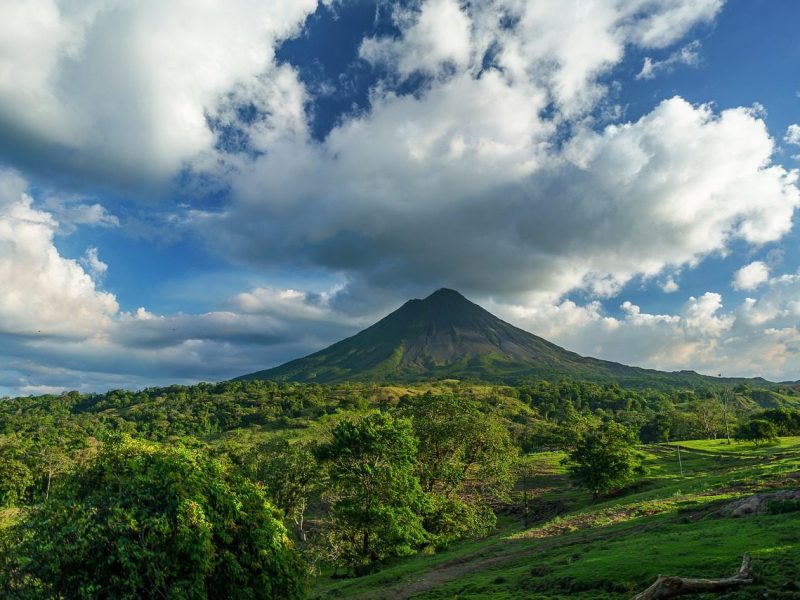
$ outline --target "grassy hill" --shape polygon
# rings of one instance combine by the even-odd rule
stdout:
[[[612,382],[631,387],[667,388],[672,387],[707,387],[711,385],[732,385],[749,381],[764,386],[771,385],[763,379],[719,378],[704,376],[692,371],[666,372],[640,368],[578,355],[503,321],[453,290],[441,289],[423,300],[412,300],[367,329],[318,352],[274,368],[245,375],[239,378],[322,383],[353,382],[418,382],[449,378],[497,383],[514,383],[535,378],[555,380],[563,377],[600,382]]]
[[[736,572],[745,552],[752,554],[756,584],[720,597],[730,598],[784,598],[800,598],[800,579],[795,566],[800,563],[800,505],[778,502],[765,514],[737,518],[726,515],[725,508],[738,499],[780,489],[797,489],[800,472],[800,438],[782,438],[779,446],[757,449],[748,444],[727,445],[720,441],[681,442],[682,476],[680,472],[675,445],[643,446],[650,474],[643,484],[621,495],[594,504],[585,492],[573,487],[560,463],[561,453],[547,452],[526,457],[536,475],[529,480],[531,513],[538,516],[536,523],[524,530],[519,511],[507,514],[494,534],[481,540],[463,542],[440,554],[396,561],[373,575],[348,580],[333,579],[326,574],[318,578],[311,597],[366,599],[474,599],[622,599],[649,586],[659,574],[704,577],[724,577]],[[521,489],[517,489],[516,500],[521,504]]]

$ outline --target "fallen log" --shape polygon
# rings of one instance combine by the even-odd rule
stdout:
[[[645,590],[634,597],[633,600],[654,600],[671,598],[684,595],[725,591],[753,583],[753,574],[751,564],[751,558],[749,554],[744,554],[740,570],[731,577],[719,579],[695,578],[685,578],[674,576],[659,576],[653,584]]]

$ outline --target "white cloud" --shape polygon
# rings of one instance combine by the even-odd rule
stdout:
[[[677,292],[680,288],[678,284],[671,275],[664,282],[660,284],[660,286],[663,292],[669,294]]]
[[[450,64],[458,72],[468,71],[476,75],[483,70],[487,58],[515,85],[532,86],[546,91],[563,115],[574,117],[592,109],[606,91],[597,81],[598,77],[620,61],[627,44],[645,48],[664,48],[678,40],[699,23],[712,20],[723,4],[722,0],[684,0],[672,1],[630,0],[623,2],[572,0],[553,0],[542,2],[521,2],[517,0],[488,0],[460,5],[452,0],[428,0],[420,4],[420,11],[395,11],[395,21],[402,33],[402,38],[369,38],[361,47],[362,58],[394,67],[401,78],[418,71],[436,74],[444,63]]]
[[[674,274],[742,241],[753,247],[778,240],[789,231],[799,199],[796,173],[773,163],[774,143],[757,108],[734,108],[721,112],[674,97],[634,121],[599,128],[596,113],[616,121],[622,113],[607,105],[605,77],[630,48],[666,54],[697,25],[714,19],[722,0],[422,1],[415,10],[394,12],[400,36],[364,40],[361,55],[391,72],[371,90],[369,108],[342,119],[323,142],[311,140],[305,108],[311,98],[292,67],[274,64],[274,46],[298,30],[317,0],[266,2],[43,2],[5,3],[0,10],[0,150],[9,161],[121,185],[169,180],[184,169],[231,187],[231,200],[217,211],[189,207],[181,226],[206,234],[210,246],[234,262],[335,274],[348,283],[343,289],[316,295],[264,285],[232,296],[216,310],[197,315],[160,315],[144,310],[119,313],[114,295],[97,289],[96,281],[108,268],[91,247],[81,263],[62,257],[52,243],[56,232],[68,234],[78,225],[116,226],[120,222],[99,203],[80,198],[34,207],[19,179],[0,176],[0,274],[14,285],[0,300],[5,372],[21,386],[56,385],[77,380],[123,385],[226,377],[274,364],[336,340],[364,323],[363,306],[387,305],[405,294],[449,284],[479,299],[490,295],[516,305],[519,322],[578,351],[650,366],[788,374],[797,358],[796,275],[764,280],[763,295],[727,313],[719,293],[698,294],[673,314],[652,314],[627,301],[618,316],[606,315],[596,299],[583,306],[563,299],[567,292],[581,289],[598,298],[613,297],[636,276],[660,281],[665,292],[677,292]],[[401,94],[394,85],[416,71],[431,76],[414,94]],[[696,47],[689,43],[662,62],[674,64],[696,61]],[[207,121],[241,134],[241,147],[214,134]],[[260,115],[253,123],[242,123],[238,111],[245,105]],[[650,72],[670,67],[651,61]],[[37,337],[39,331],[72,339]]]
[[[795,208],[800,204],[796,173],[771,163],[774,146],[763,121],[745,107],[714,113],[710,106],[693,106],[679,97],[665,101],[636,122],[608,126],[602,132],[580,127],[558,152],[549,145],[553,124],[538,117],[545,102],[510,84],[497,73],[489,72],[476,80],[465,74],[438,84],[421,97],[385,95],[376,101],[371,112],[335,128],[321,148],[298,143],[291,152],[269,153],[247,166],[234,181],[235,203],[222,214],[209,213],[196,223],[221,252],[262,265],[291,262],[345,273],[351,281],[362,279],[374,289],[397,286],[411,281],[424,290],[446,285],[471,293],[558,297],[578,288],[609,298],[635,276],[656,277],[665,271],[695,266],[707,255],[726,252],[734,239],[756,246],[782,238],[790,229]]]
[[[89,174],[94,178],[129,185],[162,182],[176,174],[185,163],[212,146],[215,138],[206,121],[206,113],[213,113],[227,93],[240,87],[268,86],[275,72],[274,45],[294,33],[317,6],[316,0],[232,1],[211,0],[204,2],[177,0],[166,3],[154,0],[131,3],[102,0],[75,3],[64,0],[42,0],[38,2],[5,2],[0,5],[0,138],[5,140],[3,152],[34,170],[41,161],[70,173]]]
[[[118,227],[120,223],[118,218],[107,210],[104,206],[97,202],[89,203],[79,198],[47,197],[42,204],[42,208],[52,215],[59,224],[59,232],[68,235],[74,232],[77,227],[83,225],[98,227]]]
[[[89,247],[85,252],[84,256],[81,260],[81,262],[89,271],[95,281],[102,279],[108,269],[108,265],[99,259],[99,253],[97,247]]]
[[[800,125],[796,124],[791,124],[787,129],[786,133],[784,137],[784,142],[788,144],[800,146]]]
[[[0,279],[3,283],[3,292],[0,296],[0,332],[27,335],[85,336],[100,332],[108,325],[119,308],[113,294],[97,290],[94,279],[76,261],[62,257],[52,242],[59,225],[51,214],[34,208],[32,198],[25,193],[26,182],[16,174],[5,171],[0,173]],[[102,264],[99,260],[93,266],[99,269]]]
[[[123,387],[130,388],[225,379],[273,366],[291,357],[303,356],[363,328],[374,315],[361,315],[355,318],[338,312],[327,304],[328,294],[312,294],[289,290],[255,288],[247,292],[235,295],[226,302],[230,309],[197,314],[157,315],[143,308],[118,314],[105,328],[102,334],[70,339],[28,338],[0,333],[0,393],[42,393],[46,390],[75,389],[89,391]]]
[[[734,290],[753,290],[769,280],[769,268],[763,261],[755,261],[735,271],[733,280],[731,284]]]
[[[695,40],[672,53],[665,59],[660,61],[652,59],[651,57],[645,57],[641,71],[637,74],[636,79],[654,79],[659,72],[669,72],[677,66],[683,65],[696,67],[700,61],[700,50],[701,46],[699,41]]]
[[[399,9],[395,10],[395,21],[409,23],[401,40],[386,38],[381,39],[367,38],[362,42],[359,53],[362,58],[374,63],[384,63],[397,70],[402,77],[407,77],[418,70],[437,75],[442,65],[451,64],[457,68],[463,68],[469,63],[472,47],[470,37],[471,22],[455,0],[426,0],[417,14]]]
[[[692,369],[710,375],[721,373],[726,376],[762,376],[776,381],[800,379],[800,329],[797,324],[800,313],[800,272],[772,278],[759,299],[748,298],[739,306],[726,311],[721,294],[708,292],[698,297],[690,297],[676,314],[651,314],[626,300],[621,306],[622,317],[608,316],[596,302],[581,306],[568,300],[555,305],[541,305],[534,309],[511,305],[494,304],[493,309],[513,323],[582,354],[598,356],[627,364],[663,370]]]

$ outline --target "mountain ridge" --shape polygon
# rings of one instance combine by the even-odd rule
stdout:
[[[763,378],[716,378],[689,371],[668,372],[631,366],[577,354],[502,320],[453,289],[441,288],[424,299],[412,299],[368,328],[309,355],[271,368],[236,378],[326,383],[355,382],[416,382],[433,379],[453,378],[485,381],[491,383],[512,383],[534,378],[555,379],[565,377],[651,387],[681,385],[694,387],[751,381],[766,382]]]

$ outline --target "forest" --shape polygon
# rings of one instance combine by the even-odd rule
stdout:
[[[252,380],[93,394],[79,393],[0,399],[0,590],[10,598],[204,598],[208,597],[301,598],[313,592],[315,581],[362,578],[403,557],[437,555],[466,540],[482,540],[510,519],[523,530],[543,519],[534,489],[536,480],[549,474],[539,458],[559,454],[559,462],[586,502],[598,502],[635,488],[649,470],[642,449],[685,440],[739,441],[757,448],[777,443],[779,437],[800,435],[800,391],[789,386],[762,389],[747,385],[667,390],[630,389],[575,380],[535,380],[515,386],[485,385],[448,380],[409,386],[361,384],[316,385]]]

